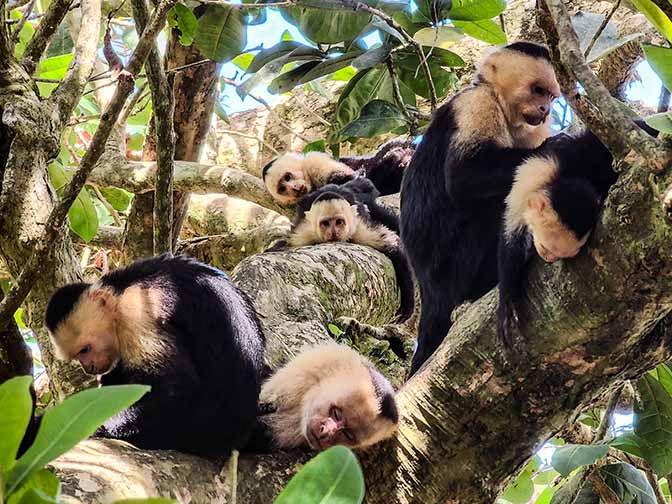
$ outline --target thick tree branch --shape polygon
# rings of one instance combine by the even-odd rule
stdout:
[[[175,151],[175,138],[173,122],[174,108],[173,91],[166,76],[157,45],[155,43],[149,55],[146,66],[148,79],[152,96],[154,129],[156,136],[157,169],[156,174],[153,216],[153,246],[155,255],[166,252],[172,252],[173,184],[174,159]],[[147,23],[148,11],[145,0],[131,0],[137,30],[140,34]]]
[[[68,212],[84,185],[88,176],[105,149],[105,144],[123,107],[125,100],[133,90],[133,76],[138,74],[152,46],[152,42],[165,23],[168,10],[174,5],[175,0],[163,0],[157,4],[151,20],[140,38],[127,66],[127,73],[121,73],[115,93],[106,110],[101,117],[100,123],[91,143],[70,183],[64,191],[60,201],[55,205],[47,220],[43,234],[19,276],[15,285],[0,304],[0,331],[4,330],[9,323],[13,314],[19,307],[30,291],[46,256],[57,237],[63,232],[62,228]]]
[[[20,63],[26,70],[28,74],[32,74],[37,66],[40,59],[64,18],[73,2],[73,0],[55,0],[50,3],[48,8],[32,38],[27,45]],[[99,23],[99,20],[93,22]]]
[[[69,119],[74,108],[78,102],[95,66],[97,48],[100,32],[101,0],[81,0],[81,6],[82,12],[81,23],[75,49],[73,60],[64,79],[53,92],[50,96],[48,101],[55,108],[61,124],[65,124]]]
[[[666,148],[662,142],[651,137],[633,124],[630,119],[612,97],[607,89],[592,71],[586,61],[580,49],[577,35],[572,26],[570,18],[562,0],[545,0],[557,35],[557,47],[559,51],[560,60],[568,74],[579,82],[584,87],[587,96],[605,118],[604,122],[609,124],[612,131],[619,139],[623,143],[640,154],[655,171],[659,172],[666,168],[670,161],[670,150]],[[570,93],[577,94],[576,89],[568,89]]]
[[[175,190],[202,193],[220,193],[248,200],[284,215],[293,215],[292,210],[278,205],[270,196],[260,178],[242,171],[217,165],[207,165],[186,161],[175,161],[174,186]],[[91,180],[102,186],[112,186],[121,187],[137,194],[153,190],[156,170],[156,162],[132,162],[120,158],[114,161],[107,160],[96,167],[91,174]]]

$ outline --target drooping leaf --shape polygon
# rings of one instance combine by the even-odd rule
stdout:
[[[246,31],[244,23],[244,15],[240,9],[213,4],[209,4],[204,14],[198,21],[198,28],[196,32],[195,41],[198,47],[205,56],[215,61],[224,62],[229,60],[241,53],[246,44]]]
[[[531,477],[539,466],[539,462],[537,456],[531,461],[526,466],[513,483],[511,483],[502,496],[506,500],[513,504],[528,504],[534,493],[534,484]]]
[[[455,26],[442,26],[422,28],[414,34],[413,37],[417,42],[424,46],[432,47],[436,46],[444,48],[452,45],[464,37],[464,32]]]
[[[299,80],[299,84],[306,83],[323,76],[331,74],[343,68],[350,66],[356,59],[362,55],[361,51],[355,50],[336,57],[326,59],[320,62],[303,75]]]
[[[453,0],[451,9],[447,12],[447,16],[454,21],[472,21],[489,20],[501,14],[506,8],[506,0]]]
[[[669,366],[665,363],[659,365],[653,370],[650,373],[653,377],[657,379],[667,392],[672,395],[672,371]]]
[[[198,27],[198,20],[192,11],[183,4],[177,3],[168,14],[167,20],[169,25],[174,28],[177,28],[180,32],[179,41],[182,46],[189,46],[193,43]]]
[[[302,150],[303,153],[314,152],[325,152],[326,148],[325,143],[325,141],[321,139],[310,143],[305,146]]]
[[[351,66],[358,70],[370,68],[384,61],[389,55],[392,49],[392,47],[388,45],[382,45],[382,46],[369,50],[358,56],[351,62]]]
[[[283,60],[283,64],[292,61],[296,61],[303,57],[307,59],[320,59],[325,55],[320,50],[291,40],[287,41],[283,40],[277,44],[256,54],[254,58],[247,69],[247,73],[255,73],[262,69],[268,63],[282,57],[287,56],[291,53],[296,57],[293,59],[287,58]]]
[[[299,28],[302,34],[315,43],[328,44],[333,44],[356,38],[368,24],[371,16],[366,13],[353,11],[348,9],[336,10],[305,7],[288,7],[281,9],[282,16],[289,22]]]
[[[42,469],[34,474],[16,491],[7,499],[7,504],[54,504],[59,502],[61,487],[59,479],[47,469]]]
[[[455,20],[454,25],[459,28],[472,37],[488,43],[497,45],[507,43],[506,35],[502,29],[497,23],[490,19],[483,19],[476,21],[461,21]]]
[[[94,238],[97,232],[99,224],[95,207],[87,191],[84,188],[79,194],[69,211],[68,217],[70,229],[87,242]],[[48,165],[48,171],[51,182],[59,196],[72,177],[71,173],[67,172],[60,164],[53,162]]]
[[[7,477],[8,494],[14,493],[29,477],[51,461],[67,451],[80,441],[88,437],[109,418],[127,408],[149,391],[150,387],[141,385],[118,385],[85,390],[71,396],[59,404],[48,409],[43,416],[37,435],[31,447],[23,454]]]
[[[612,447],[639,457],[642,457],[642,449],[643,441],[633,432],[627,432],[613,439],[609,444]]]
[[[650,0],[631,0],[636,9],[640,11],[669,42],[672,42],[672,22],[656,4]]]
[[[436,47],[435,48],[424,46],[423,51],[429,65],[435,65],[447,67],[461,67],[465,65],[464,60],[458,55],[452,51]],[[414,71],[419,70],[420,64],[419,57],[415,50],[409,48],[405,48],[397,51],[395,51],[393,60],[397,66]]]
[[[358,504],[362,502],[364,497],[364,478],[357,459],[351,450],[343,446],[334,446],[316,456],[303,467],[291,480],[275,501],[275,504],[315,503],[326,504]]]
[[[654,114],[649,116],[644,119],[648,125],[661,132],[672,134],[672,113],[668,112],[662,112],[664,113]]]
[[[0,385],[0,411],[4,412],[0,416],[0,472],[7,473],[13,466],[17,452],[31,417],[32,407],[32,399],[29,391],[33,378],[29,376],[17,376],[6,381]]]
[[[609,449],[608,445],[601,444],[597,445],[584,445],[568,444],[556,449],[552,457],[552,467],[559,472],[562,476],[566,477],[574,470],[581,466],[591,464],[605,456]]]
[[[290,90],[299,85],[303,77],[320,63],[319,61],[310,61],[283,73],[271,81],[271,83],[268,87],[269,91],[276,94],[281,94]]]
[[[431,62],[429,66],[432,79],[437,95],[440,99],[448,94],[451,88],[457,85],[457,79],[455,74]],[[423,71],[411,70],[404,68],[399,68],[399,78],[417,94],[425,98],[430,98],[429,87]]]
[[[105,198],[112,206],[115,210],[123,212],[127,210],[133,198],[133,194],[121,188],[115,187],[101,187],[101,192]]]
[[[642,34],[632,34],[622,38],[618,39],[617,27],[613,22],[609,22],[600,34],[591,51],[587,58],[587,62],[593,62],[601,58],[630,41],[638,38]],[[572,18],[572,24],[576,32],[579,39],[581,51],[585,53],[587,48],[603,22],[605,15],[591,12],[578,11]]]
[[[650,375],[646,374],[641,377],[637,383],[639,398],[635,403],[633,424],[635,433],[641,442],[642,455],[651,465],[657,474],[669,474],[672,470],[672,398],[661,384]]]
[[[406,124],[405,118],[399,110],[391,103],[381,100],[375,100],[363,106],[359,117],[344,127],[341,131],[341,137],[346,138],[352,137],[359,138],[371,138],[380,134],[389,132],[397,128]]]
[[[621,502],[635,504],[656,504],[657,502],[654,492],[651,486],[643,473],[627,463],[616,463],[603,466],[599,468],[599,472],[605,482],[614,492]]]
[[[663,83],[668,90],[672,90],[672,48],[661,47],[647,44],[644,44],[643,47],[647,60],[655,72],[661,79]]]

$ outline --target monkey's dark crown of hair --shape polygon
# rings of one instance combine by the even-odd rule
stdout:
[[[267,174],[271,167],[277,159],[278,158],[274,158],[274,159],[267,163],[262,169],[262,180],[265,180]]]
[[[321,194],[314,200],[313,204],[323,201],[326,201],[338,199],[346,199],[341,195],[337,193],[329,191],[328,191]]]
[[[63,320],[65,320],[71,312],[83,293],[89,288],[91,284],[85,283],[73,283],[60,288],[53,294],[48,304],[45,315],[45,322],[48,329],[53,332]]]
[[[394,390],[389,383],[378,370],[371,366],[367,366],[367,368],[371,377],[375,392],[380,402],[380,415],[396,423],[398,422],[398,411],[395,399]]]
[[[523,53],[531,57],[544,59],[550,62],[551,60],[549,52],[547,48],[539,44],[533,43],[534,42],[518,41],[503,47],[507,49]]]

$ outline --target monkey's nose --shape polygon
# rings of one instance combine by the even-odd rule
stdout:
[[[544,114],[544,115],[548,113],[548,107],[545,105],[539,105],[538,109],[540,113]]]

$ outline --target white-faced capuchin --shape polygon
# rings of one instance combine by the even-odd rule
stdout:
[[[262,178],[268,191],[277,202],[283,205],[294,205],[300,197],[328,184],[342,184],[357,177],[356,172],[348,166],[336,160],[326,153],[320,152],[310,152],[306,154],[288,153],[283,155],[268,163],[262,170]]]
[[[534,251],[546,262],[551,263],[561,259],[575,257],[586,242],[591,231],[597,222],[601,205],[618,176],[612,168],[613,158],[610,152],[593,133],[588,130],[576,136],[559,134],[550,138],[530,157],[517,167],[511,191],[506,198],[502,233],[499,241],[498,264],[499,288],[498,335],[506,346],[512,346],[512,328],[519,324],[519,308],[525,296],[527,265]],[[638,119],[636,123],[651,135],[657,136],[657,132]]]
[[[471,85],[459,92],[436,112],[404,175],[401,197],[401,236],[420,287],[421,305],[417,351],[414,355],[411,370],[412,375],[438,347],[451,327],[451,312],[461,303],[479,298],[497,284],[497,246],[505,198],[511,188],[516,167],[534,152],[550,134],[549,126],[551,105],[560,92],[547,49],[534,43],[517,42],[489,52],[479,63]]]
[[[258,424],[247,450],[261,452],[276,449],[309,448],[315,450],[323,450],[334,445],[343,445],[355,448],[370,446],[392,436],[398,424],[398,412],[393,388],[386,378],[369,361],[354,350],[344,345],[325,344],[304,350],[276,372],[263,384],[260,399]]]
[[[78,283],[64,286],[53,294],[46,311],[46,323],[59,357],[78,361],[87,373],[98,375],[101,385],[142,384],[151,385],[151,391],[125,411],[104,423],[94,436],[121,439],[145,449],[172,449],[204,455],[228,456],[231,450],[244,446],[252,430],[262,378],[265,342],[256,313],[248,299],[234,286],[225,273],[186,257],[161,256],[135,262],[127,267],[109,273],[94,284]]]
[[[377,192],[370,180],[363,178],[357,178],[343,185],[330,184],[310,193],[299,200],[289,236],[272,247],[267,251],[278,251],[288,247],[298,247],[330,242],[348,242],[374,248],[385,254],[393,264],[401,297],[398,318],[399,322],[407,320],[414,311],[414,283],[413,276],[400,239],[394,230],[398,229],[398,220],[392,211],[376,203]]]

